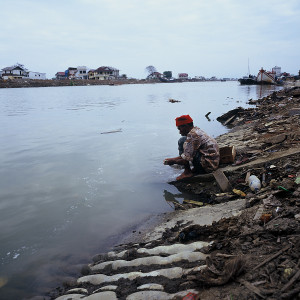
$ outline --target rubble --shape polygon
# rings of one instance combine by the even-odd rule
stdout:
[[[217,175],[211,174],[199,175],[179,181],[173,182],[181,193],[190,193],[191,199],[176,200],[180,195],[173,195],[165,190],[165,199],[174,205],[175,211],[164,216],[160,224],[141,232],[139,239],[119,245],[112,252],[96,255],[77,282],[76,286],[66,286],[49,293],[48,298],[57,300],[70,299],[182,299],[187,295],[198,295],[198,299],[298,299],[300,295],[300,167],[300,128],[299,124],[300,110],[300,88],[286,88],[267,97],[252,102],[256,107],[245,109],[239,108],[221,117],[220,121],[232,128],[230,132],[216,138],[221,147],[234,147],[234,159],[221,164]],[[259,189],[250,190],[248,179],[253,174],[260,180],[261,185]]]

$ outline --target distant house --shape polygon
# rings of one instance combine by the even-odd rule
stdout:
[[[90,69],[88,72],[88,79],[95,79],[94,74],[95,74],[95,70],[94,69]]]
[[[45,80],[46,78],[46,73],[42,73],[38,72],[29,71],[29,79],[34,79]]]
[[[104,66],[103,66],[94,70],[90,70],[88,73],[89,77],[88,77],[89,79],[102,80],[106,80],[115,79],[119,78],[119,70],[115,68]]]
[[[71,67],[69,67],[65,72],[65,77],[69,79],[74,79],[75,77],[76,71],[77,73],[77,68]]]
[[[189,77],[187,73],[179,73],[178,76],[179,79],[188,79]]]
[[[199,80],[200,80],[204,81],[205,79],[205,77],[203,76],[195,76],[194,79]]]
[[[75,74],[75,78],[78,79],[88,79],[88,70],[86,66],[78,66],[77,68],[77,72]]]
[[[158,72],[154,72],[150,74],[147,76],[147,79],[158,79],[162,77],[164,75]]]
[[[66,77],[65,76],[65,72],[57,72],[55,75],[56,79],[65,79]]]
[[[4,80],[11,79],[26,79],[29,77],[29,73],[27,69],[25,69],[23,65],[19,64],[16,64],[16,65],[9,67],[3,68],[1,71],[2,77]]]

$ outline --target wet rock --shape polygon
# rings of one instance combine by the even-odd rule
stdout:
[[[65,293],[70,294],[86,294],[84,295],[88,294],[88,293],[87,289],[81,288],[76,288],[69,290]]]
[[[145,284],[136,288],[139,290],[159,290],[163,291],[164,289],[164,287],[162,285],[158,284],[153,284],[155,283],[151,284],[152,283],[148,284]]]
[[[181,297],[181,298],[188,294],[189,292],[196,293],[198,292],[194,290],[186,290],[188,291],[184,291],[173,294],[169,294],[165,292],[155,291],[147,291],[137,292],[128,296],[126,299],[127,300],[143,300],[147,299],[164,300],[174,299],[176,297]]]

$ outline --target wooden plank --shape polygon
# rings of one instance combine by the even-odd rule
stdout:
[[[231,185],[227,178],[221,169],[218,169],[212,173],[219,186],[223,192],[224,192],[228,191],[232,189]]]

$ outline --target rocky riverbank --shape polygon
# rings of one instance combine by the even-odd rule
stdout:
[[[88,266],[83,267],[81,277],[70,280],[47,295],[36,299],[74,300],[79,299],[125,299],[129,300],[150,299],[298,299],[300,291],[300,172],[300,131],[299,127],[300,107],[300,88],[290,87],[256,101],[249,101],[254,106],[248,109],[238,108],[220,117],[220,121],[233,129],[229,132],[217,138],[220,146],[235,146],[236,156],[233,163],[220,165],[220,170],[228,181],[225,188],[217,182],[212,174],[200,175],[178,182],[173,182],[180,192],[188,191],[194,194],[194,199],[182,199],[181,195],[165,197],[175,208],[174,212],[160,216],[158,225],[147,225],[138,229],[131,239],[118,246],[111,252],[96,255]],[[247,180],[250,174],[258,177],[261,182],[261,188],[255,192],[250,189]],[[183,298],[189,294],[191,298]]]
[[[0,80],[0,88],[16,88],[39,87],[44,87],[67,86],[82,86],[105,85],[113,85],[132,84],[149,83],[145,80],[130,79],[114,80],[86,80],[76,79],[72,80],[68,79],[60,80],[55,79],[51,80],[21,79],[19,80],[16,79],[12,80]],[[152,83],[156,81],[151,81]]]

